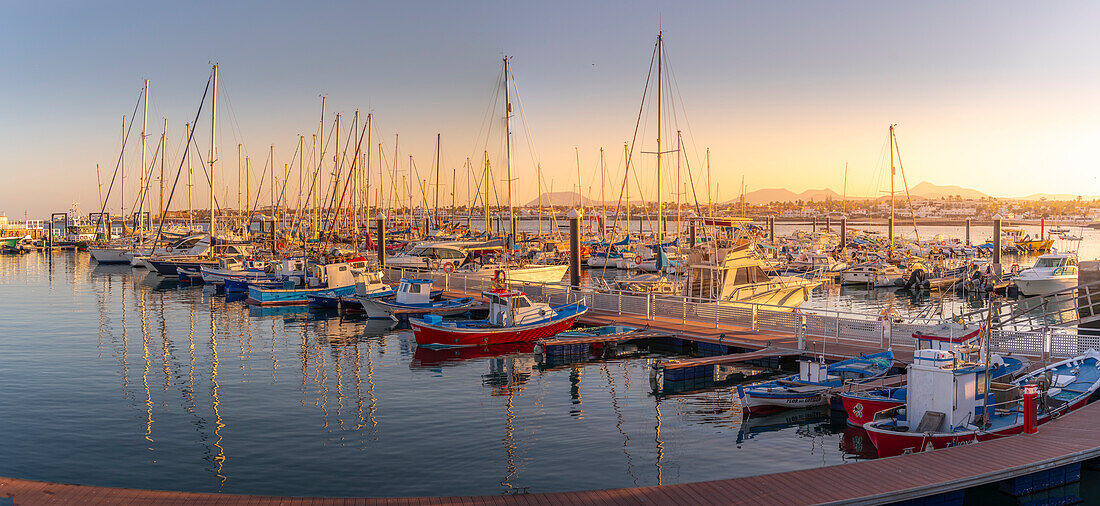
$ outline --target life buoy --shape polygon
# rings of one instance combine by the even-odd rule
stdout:
[[[641,265],[643,261],[641,257],[639,256],[635,256],[634,259],[634,263],[637,265]]]
[[[498,284],[506,282],[506,272],[502,270],[496,270],[494,274],[493,281]]]
[[[453,262],[445,262],[442,267],[444,271],[445,272],[449,274],[449,273],[453,273],[455,269],[455,266]]]

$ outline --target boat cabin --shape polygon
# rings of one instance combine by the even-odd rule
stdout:
[[[1045,268],[1054,271],[1059,271],[1051,273],[1054,275],[1068,275],[1077,273],[1077,260],[1074,255],[1067,253],[1051,253],[1053,254],[1042,255],[1037,258],[1033,268],[1038,269]]]
[[[364,271],[366,272],[353,271],[353,278],[355,279],[356,295],[362,296],[390,290],[390,286],[383,282],[384,273],[381,271]]]
[[[982,412],[987,404],[992,408],[996,403],[995,399],[985,399],[989,396],[985,370],[981,367],[957,367],[959,358],[955,352],[943,349],[929,349],[917,349],[914,353],[914,361],[907,370],[908,392],[906,406],[906,422],[910,431],[931,432],[949,432],[956,428],[972,428],[984,418]]]
[[[431,291],[433,283],[432,279],[410,279],[402,278],[396,294],[396,302],[399,304],[429,304]]]
[[[552,317],[557,313],[546,303],[533,303],[525,293],[499,289],[482,293],[489,303],[489,320],[491,324],[502,327],[528,324]]]
[[[352,267],[351,263],[341,262],[340,263],[322,264],[314,265],[312,269],[312,275],[309,279],[308,286],[312,288],[326,287],[331,288],[337,288],[345,286],[350,286],[355,284]]]

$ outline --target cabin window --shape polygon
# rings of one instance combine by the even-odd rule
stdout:
[[[513,298],[513,308],[523,308],[531,306],[529,300],[523,297]]]
[[[460,251],[454,250],[444,249],[440,251],[439,257],[443,259],[460,259],[465,258],[465,254]]]
[[[407,290],[411,293],[421,293],[421,285],[417,284],[412,284],[414,285],[409,285],[409,290]]]
[[[342,272],[347,270],[347,266],[345,265],[340,265],[338,268],[338,270]]]
[[[923,350],[924,349],[930,349],[931,347],[931,340],[921,339],[919,340],[918,341],[919,345],[919,349]]]

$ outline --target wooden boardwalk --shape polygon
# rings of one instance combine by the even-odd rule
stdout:
[[[429,504],[500,504],[517,505],[582,504],[716,504],[791,505],[830,503],[853,504],[880,504],[954,491],[1100,457],[1100,406],[1098,402],[1043,426],[1037,434],[1012,436],[997,440],[923,453],[817,468],[741,478],[660,486],[558,493],[459,497],[379,498],[314,498],[232,495],[139,490],[62,484],[0,477],[0,497],[10,497],[17,504],[256,504],[389,504],[406,505]]]

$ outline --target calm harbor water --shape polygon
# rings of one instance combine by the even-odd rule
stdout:
[[[389,330],[389,323],[292,308],[260,309],[229,300],[208,288],[187,285],[127,266],[98,266],[86,253],[64,252],[0,257],[0,296],[5,300],[0,337],[0,444],[5,450],[0,476],[122,487],[283,495],[380,496],[490,494],[578,490],[676,483],[744,476],[846,463],[874,454],[861,431],[844,426],[843,415],[812,409],[744,419],[735,393],[729,384],[677,393],[652,391],[649,364],[672,355],[655,349],[616,359],[562,365],[540,364],[525,346],[455,351],[418,350],[409,331]],[[844,293],[829,300],[901,299],[903,295],[882,291]]]
[[[539,366],[527,349],[495,349],[480,357],[417,349],[409,331],[390,331],[387,324],[298,309],[263,310],[126,266],[99,266],[83,252],[0,257],[0,297],[4,297],[0,361],[4,388],[0,389],[0,444],[6,449],[0,475],[75,483],[176,490],[299,495],[441,495],[578,490],[716,479],[843,463],[859,457],[842,452],[844,421],[819,410],[744,421],[735,393],[727,387],[673,395],[653,395],[648,376],[649,363],[660,354],[554,367]]]

